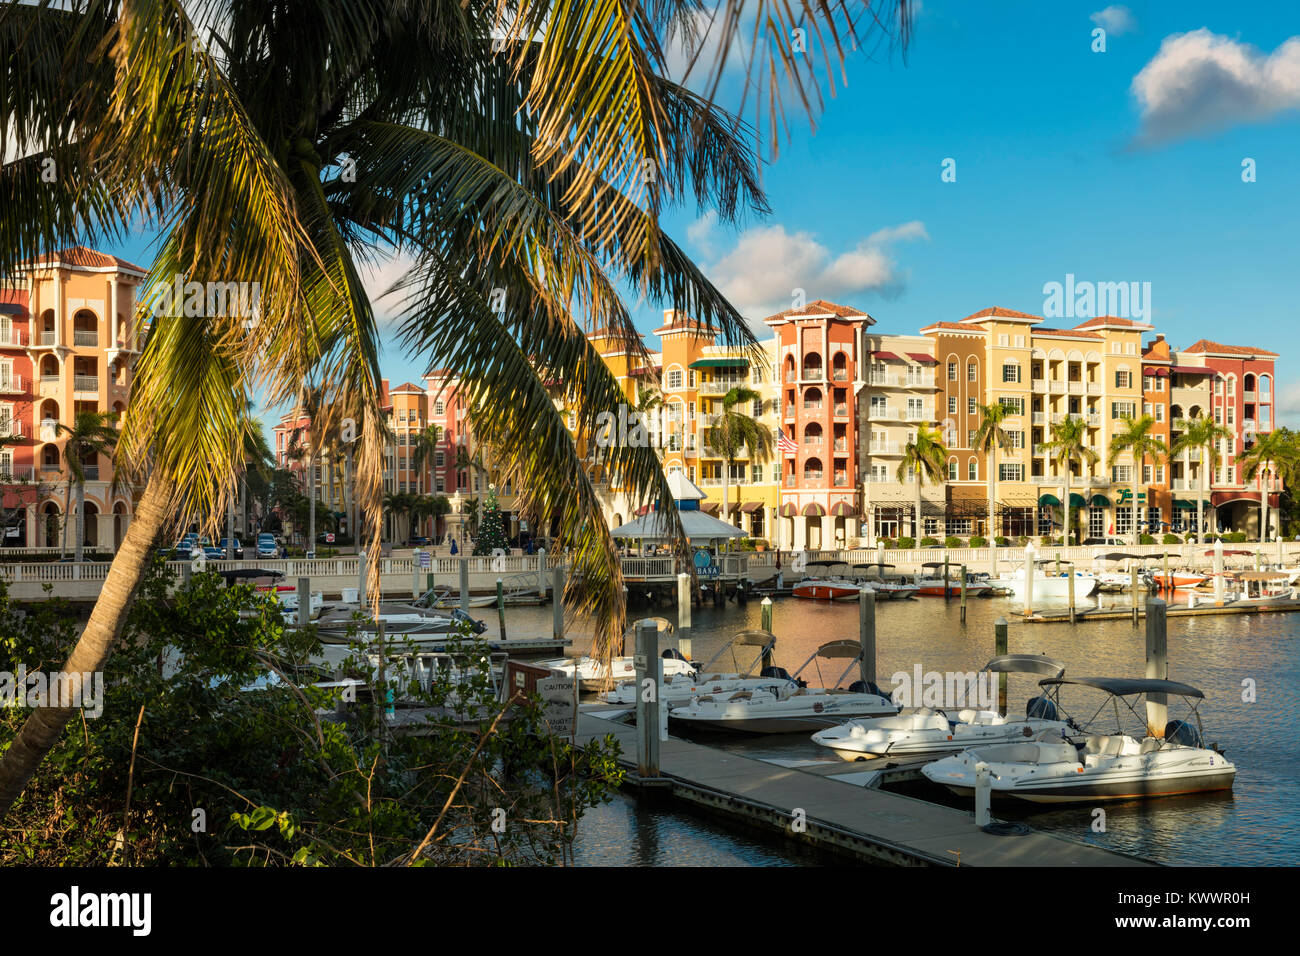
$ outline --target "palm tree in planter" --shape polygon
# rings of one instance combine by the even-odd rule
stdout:
[[[923,533],[921,512],[922,504],[922,486],[927,480],[935,484],[941,484],[945,478],[945,463],[949,455],[949,449],[943,444],[941,432],[922,423],[904,447],[902,460],[896,470],[896,478],[900,483],[912,479],[915,484],[914,519],[914,546],[918,545]]]
[[[996,457],[998,449],[1009,450],[1012,446],[1011,436],[1002,426],[1009,413],[1008,407],[999,402],[979,406],[981,421],[974,439],[974,449],[985,454],[988,462],[988,537],[990,547],[995,546],[997,536],[995,532],[995,515],[998,466]]]
[[[1065,544],[1069,545],[1069,537],[1073,529],[1072,520],[1071,486],[1072,468],[1077,465],[1082,475],[1084,465],[1092,465],[1100,458],[1087,443],[1087,425],[1083,418],[1072,416],[1050,426],[1051,440],[1046,443],[1050,459],[1063,469],[1065,477],[1065,500],[1063,504],[1065,515]]]
[[[1111,436],[1107,462],[1108,467],[1113,467],[1124,453],[1131,453],[1135,471],[1132,484],[1133,538],[1135,545],[1140,541],[1138,493],[1144,459],[1150,458],[1160,462],[1168,461],[1169,449],[1165,442],[1150,432],[1156,423],[1153,415],[1145,414],[1138,418],[1124,416],[1117,431]]]
[[[88,469],[98,456],[112,456],[118,442],[119,434],[113,413],[84,410],[77,412],[71,425],[56,422],[55,429],[56,437],[62,433],[67,436],[63,451],[64,467],[68,473],[61,554],[66,554],[67,516],[70,512],[74,487],[77,495],[77,515],[75,537],[75,561],[82,561],[84,553],[85,521],[85,483],[91,476]],[[115,471],[115,487],[118,479]]]
[[[1241,475],[1243,484],[1262,478],[1261,485],[1259,539],[1262,544],[1266,540],[1269,514],[1268,489],[1272,478],[1285,476],[1289,481],[1296,468],[1296,458],[1297,450],[1294,443],[1282,432],[1275,431],[1259,435],[1250,447],[1236,456],[1235,460],[1242,470]]]
[[[717,414],[717,420],[705,430],[705,442],[724,458],[722,521],[729,522],[729,494],[730,472],[735,459],[743,448],[748,448],[750,461],[763,464],[771,458],[775,445],[770,429],[743,411],[739,410],[739,406],[751,406],[754,402],[763,400],[760,393],[745,386],[737,386],[730,389],[721,400],[721,409]]]
[[[1217,469],[1222,457],[1218,449],[1220,441],[1232,441],[1236,436],[1228,428],[1208,417],[1201,416],[1195,419],[1181,421],[1182,432],[1174,442],[1170,454],[1175,457],[1186,451],[1203,451],[1203,459],[1198,470],[1197,526],[1200,544],[1205,544],[1204,506],[1206,499],[1207,474]]]

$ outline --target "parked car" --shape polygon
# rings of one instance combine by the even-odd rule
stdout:
[[[186,541],[182,541],[169,548],[165,547],[158,549],[158,555],[165,560],[172,561],[187,561],[192,559],[192,552],[189,545]]]
[[[1120,548],[1132,545],[1131,541],[1117,537],[1109,536],[1103,537],[1092,537],[1084,539],[1083,546],[1099,545]]]
[[[236,559],[243,559],[244,555],[244,550],[242,544],[238,538],[233,539],[233,557]],[[218,544],[218,548],[225,554],[227,547],[227,538],[222,538]]]
[[[226,556],[225,551],[218,547],[209,544],[202,547],[202,551],[206,560],[225,560]]]
[[[260,533],[257,539],[257,556],[271,558],[279,557],[281,552],[280,547],[274,535],[269,533]]]

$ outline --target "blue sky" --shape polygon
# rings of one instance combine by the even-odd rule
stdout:
[[[694,206],[669,212],[664,224],[748,316],[756,319],[788,304],[791,289],[856,306],[873,314],[880,332],[912,332],[935,320],[955,320],[991,304],[1042,314],[1044,285],[1073,273],[1077,280],[1151,282],[1153,323],[1178,347],[1202,337],[1278,350],[1282,424],[1300,425],[1300,366],[1287,345],[1297,329],[1294,278],[1300,271],[1296,226],[1300,219],[1300,27],[1288,4],[1156,3],[923,1],[907,58],[855,55],[848,63],[848,85],[827,101],[814,134],[802,118],[792,120],[778,159],[763,174],[773,214],[724,230]],[[423,357],[403,355],[394,341],[386,343],[384,371],[393,384],[420,376]],[[659,323],[657,309],[640,310],[637,325],[647,332]],[[1097,26],[1108,27],[1105,52],[1092,52]],[[956,182],[941,181],[942,162],[956,160]],[[1255,160],[1256,182],[1242,182],[1242,162]]]

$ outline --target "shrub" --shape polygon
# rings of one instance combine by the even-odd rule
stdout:
[[[972,536],[969,541],[969,546],[975,548],[984,547],[987,545],[987,541],[984,537],[978,536]]]
[[[901,537],[898,541],[897,547],[901,549],[911,549],[915,547],[915,540],[910,537]]]
[[[1009,539],[1004,536],[997,536],[994,540],[996,547],[1005,547],[1009,545]]]
[[[1243,532],[1231,532],[1223,535],[1223,540],[1228,543],[1245,543],[1247,540],[1247,535]]]
[[[1152,535],[1143,533],[1139,537],[1139,543],[1143,545],[1155,544],[1155,539]]]
[[[944,545],[947,548],[954,549],[963,547],[963,541],[958,537],[950,535],[945,538]]]
[[[1022,535],[1017,538],[1017,544],[1022,548],[1028,544],[1030,540],[1029,536]]]
[[[1171,533],[1164,533],[1162,540],[1162,544],[1181,544],[1182,542],[1179,536]]]
[[[933,537],[923,537],[920,543],[920,547],[925,548],[930,548],[937,547],[939,543],[937,539]]]
[[[887,538],[878,539],[883,545],[885,549],[893,549],[897,547],[896,543],[893,539]]]

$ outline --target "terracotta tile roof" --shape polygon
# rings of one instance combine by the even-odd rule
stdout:
[[[818,299],[808,303],[801,309],[789,309],[764,318],[764,322],[803,316],[813,316],[829,314],[844,318],[871,318],[868,314],[852,307],[841,305]]]
[[[1213,353],[1238,355],[1256,355],[1277,357],[1278,353],[1258,348],[1228,345],[1217,343],[1207,339],[1200,339],[1191,346],[1180,351],[1191,353]]]
[[[1042,322],[1042,316],[1007,309],[1000,307],[988,307],[959,321],[966,323],[977,322],[982,319],[999,317],[1010,318],[1031,319]]]
[[[61,264],[91,268],[107,268],[115,266],[147,274],[149,270],[116,256],[109,255],[81,246],[76,246],[57,251],[51,255],[37,257],[33,262],[40,263],[47,263],[58,260]]]
[[[1144,329],[1149,328],[1149,324],[1123,318],[1111,316],[1101,316],[1089,319],[1074,327],[1078,329],[1085,329],[1094,326],[1119,326]]]
[[[391,390],[392,393],[403,392],[410,392],[423,393],[424,389],[414,383],[406,382]]]
[[[1093,332],[1083,331],[1076,329],[1057,329],[1039,328],[1032,331],[1035,337],[1039,336],[1056,337],[1061,336],[1073,338],[1083,338],[1093,340],[1103,340],[1103,336]]]
[[[970,326],[952,322],[936,322],[924,327],[920,331],[923,333],[932,329],[952,330],[970,333],[974,331]]]

